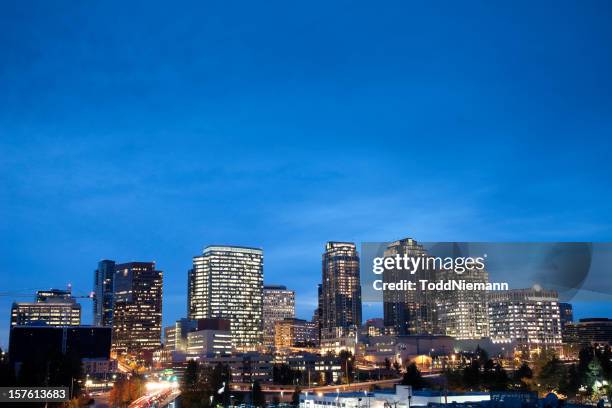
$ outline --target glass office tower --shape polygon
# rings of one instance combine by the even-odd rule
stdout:
[[[282,320],[295,317],[295,291],[286,289],[286,286],[278,285],[265,285],[263,291],[264,295],[263,302],[264,337],[264,345],[268,347],[273,347],[275,343],[275,323]]]
[[[354,243],[344,242],[327,242],[322,259],[322,277],[321,294],[319,298],[321,337],[334,337],[344,334],[343,331],[360,325],[362,309],[360,278],[359,256]]]
[[[107,327],[112,325],[113,307],[113,285],[115,269],[115,261],[109,260],[103,260],[98,263],[98,267],[95,271],[94,278],[94,290],[95,296],[93,300],[94,318],[94,326],[105,326]]]
[[[202,255],[193,258],[193,267],[188,274],[188,315],[189,319],[212,318],[230,319],[233,345],[239,349],[254,349],[262,344],[263,336],[263,253],[262,249],[234,246],[222,246],[214,245],[205,248]]]
[[[161,344],[162,298],[162,287],[163,275],[162,271],[156,270],[155,262],[131,262],[116,265],[114,277],[114,294],[112,332],[112,349],[117,356],[126,355],[148,359],[147,354],[159,348]]]

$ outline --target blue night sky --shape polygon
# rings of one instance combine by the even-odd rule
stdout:
[[[156,261],[164,276],[164,325],[185,314],[187,269],[206,244],[221,243],[263,247],[265,255],[265,281],[296,289],[299,317],[310,318],[315,306],[325,240],[386,241],[409,236],[425,241],[612,241],[612,168],[610,164],[612,124],[612,2],[590,1],[496,2],[247,2],[183,3],[2,1],[0,16],[0,292],[12,292],[0,298],[0,346],[7,344],[10,306],[15,293],[31,293],[40,288],[63,287],[70,281],[78,294],[92,291],[93,272],[99,259]],[[594,314],[612,316],[610,303],[575,304],[578,317]],[[83,301],[84,323],[91,323],[91,303]],[[366,308],[365,317],[377,313]]]

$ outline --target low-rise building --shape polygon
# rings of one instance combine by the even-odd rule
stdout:
[[[232,350],[232,338],[229,320],[219,319],[199,319],[197,326],[197,330],[192,331],[187,334],[187,358],[194,359],[200,358],[206,356],[218,356],[231,354]]]
[[[174,351],[187,352],[187,337],[188,333],[197,329],[198,320],[194,320],[183,318],[176,321],[174,325],[165,327],[164,330],[164,348],[170,351]]]
[[[300,408],[330,408],[328,407],[357,408],[363,407],[376,408],[394,407],[409,408],[415,406],[427,406],[431,404],[447,404],[476,403],[486,401],[490,401],[491,397],[489,392],[458,392],[425,390],[419,391],[413,391],[410,386],[400,386],[398,385],[395,390],[383,390],[371,392],[332,393],[327,394],[311,393],[302,393],[300,396]]]
[[[10,329],[9,345],[10,361],[17,368],[25,361],[29,361],[44,365],[49,359],[60,354],[69,354],[83,360],[88,359],[109,360],[111,347],[111,328],[94,326],[69,326],[61,327],[39,326],[15,326]]]
[[[348,335],[339,337],[335,337],[321,338],[320,343],[320,351],[323,355],[327,354],[331,354],[338,355],[343,351],[348,351],[355,356],[357,344],[357,339],[355,334],[350,334]]]
[[[301,319],[291,318],[284,318],[286,319],[276,321],[274,329],[274,345],[276,350],[281,350],[293,347],[311,347],[316,345],[318,338],[318,331],[315,323]]]
[[[332,355],[320,355],[312,353],[301,353],[288,356],[284,361],[292,369],[301,373],[301,379],[303,384],[307,384],[308,386],[329,384],[337,382],[343,376],[343,369],[341,363],[340,358]]]
[[[400,336],[378,336],[368,338],[365,348],[363,358],[367,361],[380,364],[386,360],[395,361],[403,365],[413,360],[417,359],[421,360],[426,357],[430,359],[434,355],[447,355],[453,352],[454,339],[448,336],[436,335],[402,335]]]
[[[263,354],[255,352],[249,352],[245,353],[239,353],[234,355],[207,357],[202,357],[197,360],[206,365],[215,366],[218,364],[227,365],[230,369],[232,379],[232,383],[251,383],[255,381],[264,382],[272,382],[273,378],[273,357],[268,354]]]
[[[86,376],[101,379],[110,379],[112,375],[118,371],[118,364],[117,360],[100,358],[83,358],[82,361],[82,366],[83,372]]]
[[[566,323],[564,332],[563,343],[586,345],[593,345],[597,344],[602,345],[612,345],[612,319],[606,318],[585,318],[573,323]]]

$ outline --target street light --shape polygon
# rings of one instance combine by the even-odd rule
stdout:
[[[350,379],[348,371],[348,364],[352,359],[349,357],[348,357],[345,362],[345,373],[347,378],[347,382],[349,386],[350,384]]]
[[[429,355],[431,362],[431,371],[433,371],[434,366],[433,357],[432,355],[434,352],[435,351],[434,348],[431,348]]]

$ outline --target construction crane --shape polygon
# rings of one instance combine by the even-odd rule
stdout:
[[[33,292],[28,291],[31,289],[15,291],[0,291],[0,297],[25,298],[23,297],[36,298],[40,298],[45,299],[48,297],[53,297],[54,295],[65,296],[73,298],[82,299],[90,299],[94,300],[96,296],[94,291],[87,294],[80,293],[74,294],[72,292],[72,284],[67,284],[67,290],[56,289],[40,290],[33,290]]]

